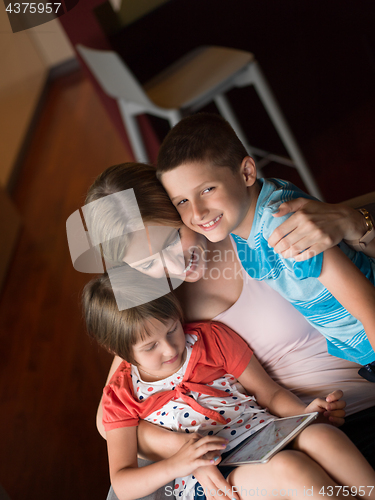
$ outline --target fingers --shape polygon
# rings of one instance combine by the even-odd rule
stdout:
[[[228,491],[229,485],[224,481],[226,485],[227,486],[220,486],[220,483],[216,484],[211,481],[207,481],[205,486],[202,485],[207,500],[222,500],[225,498],[229,499],[227,500],[231,500],[226,494],[225,496],[225,492]]]
[[[307,412],[317,411],[321,413],[328,412],[333,412],[337,410],[342,410],[346,407],[346,403],[344,400],[334,399],[330,402],[325,399],[317,398],[307,407]]]
[[[335,403],[328,403],[324,411],[332,413],[337,411],[339,412],[343,412],[344,416],[345,414],[344,408],[346,407],[346,402],[344,401],[340,401]]]
[[[303,250],[297,253],[294,247],[291,247],[288,252],[288,256],[283,255],[284,258],[294,258],[297,262],[301,262],[309,259],[312,258],[326,250],[329,246],[326,244],[313,244],[313,245],[305,250]]]
[[[318,412],[322,415],[324,411],[328,411],[326,407],[328,404],[325,400],[320,398],[317,398],[311,402],[306,409],[307,414],[308,413],[314,412]]]
[[[348,231],[348,220],[347,207],[339,205],[330,205],[307,199],[301,198],[289,201],[280,205],[278,213],[273,216],[280,217],[292,212],[295,212],[275,229],[268,241],[269,245],[274,248],[274,250],[285,258],[294,258],[299,261],[303,261],[316,255],[340,242],[344,238],[351,239],[347,236],[353,234],[353,228],[357,228],[354,222],[350,222]]]
[[[337,242],[333,240],[332,231],[327,231],[319,224],[314,221],[306,219],[304,212],[294,214],[275,229],[268,241],[269,245],[273,247],[276,253],[280,254],[285,258],[300,258],[300,260],[306,260],[308,251],[309,258],[314,256],[332,246]]]
[[[343,396],[343,391],[339,390],[336,390],[331,393],[327,395],[326,400],[328,402],[332,402],[341,399]]]
[[[308,408],[311,412],[314,409],[320,413],[320,416],[318,420],[328,422],[335,426],[340,426],[344,424],[346,414],[344,409],[346,406],[346,402],[342,400],[343,392],[340,390],[336,390],[331,393],[324,399],[318,398],[311,403]]]
[[[343,410],[346,406],[346,402],[343,400],[339,400],[331,403],[327,403],[326,408],[327,411]]]
[[[207,436],[196,440],[192,440],[191,445],[195,451],[193,455],[197,458],[201,457],[203,459],[209,464],[213,464],[217,465],[221,460],[220,453],[225,450],[229,441],[221,437],[213,436]],[[214,452],[213,456],[210,454]]]
[[[338,427],[339,426],[343,425],[345,422],[345,416],[346,414],[344,409],[336,409],[338,410],[329,411],[325,411],[321,413],[319,418],[318,419],[319,421],[328,423]]]
[[[200,458],[195,459],[194,464],[194,468],[206,467],[209,466],[216,465],[220,462],[218,461],[220,460],[210,459],[203,458],[202,457]]]
[[[189,444],[195,444],[197,448],[198,447],[205,445],[208,443],[215,443],[220,446],[221,445],[227,445],[228,441],[228,440],[222,437],[215,435],[211,435],[203,437],[203,436],[198,433],[192,433],[191,435],[190,433],[190,438],[188,441]]]
[[[236,492],[219,471],[215,476],[211,476],[212,478],[205,477],[203,482],[200,478],[198,474],[194,474],[203,487],[207,498],[211,498],[213,500],[239,500],[239,496]]]
[[[216,466],[221,460],[221,452],[225,450],[228,440],[221,437],[213,436],[207,436],[203,438],[197,434],[192,434],[188,442],[185,443],[176,454],[171,457],[171,462],[174,469],[173,473],[174,477],[182,477],[192,473],[195,470],[199,468],[205,468],[209,466],[213,466],[213,469],[217,470]],[[212,452],[215,452],[214,456],[208,454]]]
[[[283,241],[286,237],[288,235],[299,225],[295,220],[297,218],[293,216],[297,215],[295,214],[283,222],[280,226],[275,229],[268,240],[268,244],[276,250],[276,246],[279,245],[278,249],[283,249],[283,245],[280,245],[281,241],[284,245],[289,240]]]
[[[204,448],[204,447],[208,448],[207,451],[223,449],[225,449],[228,443],[228,440],[224,438],[217,436],[206,436],[195,441],[195,446],[198,448]]]
[[[215,435],[210,435],[203,437],[200,435],[196,433],[191,435],[194,436],[198,436],[198,441],[202,446],[202,444],[206,444],[208,442],[216,442],[224,444],[224,443],[227,444],[228,442],[228,440],[222,437]]]
[[[338,414],[331,414],[330,412],[326,412],[323,414],[322,412],[319,416],[316,421],[318,423],[327,423],[334,426],[338,427],[344,424],[345,422],[345,416],[341,416]]]
[[[324,416],[329,418],[329,420],[333,423],[341,422],[338,424],[341,425],[344,423],[343,420],[345,416],[345,412],[344,408],[346,407],[346,402],[342,398],[344,393],[340,390],[335,390],[327,396],[325,400],[326,402],[326,411],[324,412]]]
[[[233,487],[223,478],[224,479],[220,482],[216,482],[215,486],[216,490],[216,496],[217,500],[239,500],[239,496],[235,489],[237,487]]]
[[[345,413],[344,411],[344,416],[341,417],[332,415],[328,416],[328,422],[337,427],[338,427],[344,424],[345,422],[345,417],[344,419]]]
[[[339,419],[344,419],[346,415],[346,413],[344,409],[339,409],[331,411],[326,411],[322,414],[331,421],[335,420],[336,418]]]
[[[215,450],[205,454],[202,458],[208,459],[211,460],[213,459],[214,460],[214,464],[217,465],[220,463],[222,458],[220,454],[221,452],[222,451]]]
[[[282,253],[294,245],[296,245],[294,254],[301,252],[316,242],[320,240],[326,236],[317,225],[306,216],[305,212],[301,211],[292,215],[276,228],[273,232],[268,241],[269,245],[274,248],[277,253]]]
[[[293,258],[297,261],[303,261],[313,257],[330,248],[335,244],[333,240],[329,234],[325,234],[321,229],[316,227],[311,223],[311,231],[308,230],[310,223],[306,223],[306,225],[294,229],[287,235],[273,245],[270,237],[268,243],[274,247],[275,252],[279,254],[284,258]],[[276,230],[283,229],[283,224],[277,228],[271,236],[272,238]]]
[[[309,237],[298,234],[295,230],[276,244],[274,248],[275,252],[281,255],[284,259],[291,258],[305,260],[311,256],[315,256],[317,253],[317,245],[315,245],[310,234]]]
[[[324,417],[332,424],[336,426],[339,426],[344,424],[345,422],[345,418],[346,414],[345,410],[343,408],[339,409],[331,410],[323,412]]]
[[[210,492],[211,490],[213,493],[214,489],[215,488],[206,488],[204,489],[205,495],[207,500],[217,500],[216,497],[211,495]]]
[[[282,203],[279,207],[279,211],[273,216],[277,217],[282,216],[292,212],[295,212],[301,208],[309,202],[311,200],[304,198],[297,198],[297,199]]]

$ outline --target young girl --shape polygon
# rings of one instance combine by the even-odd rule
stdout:
[[[192,499],[196,485],[195,475],[205,474],[212,479],[213,490],[221,489],[230,498],[236,497],[237,490],[241,499],[256,488],[265,489],[268,495],[285,497],[309,495],[317,498],[324,491],[333,491],[336,497],[343,498],[339,485],[346,486],[356,495],[375,499],[373,488],[375,473],[353,444],[336,428],[323,424],[309,426],[294,440],[293,449],[281,451],[266,464],[241,466],[229,472],[225,486],[216,466],[220,461],[220,453],[231,449],[246,437],[266,424],[274,416],[288,416],[316,411],[327,414],[342,406],[340,390],[331,394],[325,399],[316,399],[306,407],[298,398],[272,381],[261,367],[244,341],[225,325],[215,322],[193,323],[182,327],[180,306],[173,295],[168,294],[150,302],[133,307],[134,303],[139,304],[139,273],[124,265],[111,271],[111,283],[106,275],[91,281],[85,288],[83,295],[84,309],[88,331],[104,347],[124,360],[104,390],[103,409],[103,421],[106,431],[112,485],[119,499],[133,499],[145,496],[177,477],[174,494]],[[175,454],[167,459],[143,468],[137,468],[137,426],[140,419],[181,432],[192,433],[191,439]],[[148,279],[147,293],[153,295],[158,286],[157,280]],[[122,295],[122,311],[118,310],[111,284],[117,287],[116,298]],[[210,496],[224,496],[220,491],[210,491]]]

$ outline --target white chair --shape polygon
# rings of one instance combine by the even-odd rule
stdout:
[[[167,119],[172,127],[181,119],[182,115],[193,112],[214,101],[220,113],[231,125],[250,155],[264,158],[257,163],[259,171],[267,162],[274,161],[296,168],[309,192],[318,198],[322,199],[321,193],[259,66],[252,53],[234,49],[212,46],[201,47],[189,53],[163,71],[142,87],[120,57],[116,52],[91,49],[77,44],[77,50],[106,93],[117,100],[133,150],[136,160],[140,162],[149,162],[137,121],[136,116],[145,113]],[[224,93],[234,87],[241,87],[253,85],[282,141],[291,159],[269,153],[250,145]]]

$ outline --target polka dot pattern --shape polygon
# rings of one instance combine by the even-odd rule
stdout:
[[[218,435],[229,440],[227,451],[234,447],[246,437],[262,427],[271,417],[257,405],[254,398],[241,393],[241,387],[237,380],[231,375],[226,375],[207,384],[212,388],[220,390],[222,394],[220,397],[207,395],[201,392],[193,392],[186,394],[196,401],[203,407],[213,410],[225,420],[225,424],[217,421],[196,411],[192,407],[177,396],[165,404],[163,408],[156,409],[145,419],[151,422],[176,431],[188,433],[197,432],[203,435]],[[166,379],[150,383],[142,381],[137,371],[132,379],[134,391],[140,401],[145,400],[153,394],[162,391],[169,391],[176,388],[182,381],[192,350],[192,345],[187,347],[187,359],[183,366],[177,373]],[[193,491],[196,480],[193,476],[178,478],[175,483],[174,497],[181,497],[185,500],[194,500],[190,492]]]

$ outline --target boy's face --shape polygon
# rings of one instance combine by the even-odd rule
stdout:
[[[186,352],[185,335],[180,321],[172,319],[165,325],[154,318],[147,320],[147,329],[150,335],[136,343],[133,347],[134,360],[139,364],[137,365],[143,379],[144,373],[155,376],[155,380],[168,377],[177,371],[185,360]]]
[[[256,182],[256,171],[254,161],[249,157],[245,157],[236,173],[232,172],[229,167],[222,167],[214,166],[207,162],[195,162],[183,164],[172,170],[163,173],[161,181],[186,226],[193,230],[206,236],[210,241],[215,242],[223,240],[232,232],[247,239],[250,232],[252,219],[248,221],[250,208],[252,200],[250,189]]]

